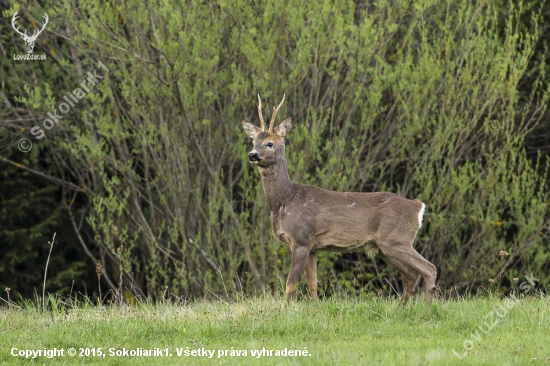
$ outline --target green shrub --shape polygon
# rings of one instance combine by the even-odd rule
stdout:
[[[351,1],[297,2],[264,1],[253,5],[246,2],[160,2],[155,4],[122,2],[66,4],[56,8],[56,18],[66,21],[67,39],[50,47],[61,60],[48,66],[60,76],[42,81],[21,101],[37,112],[56,107],[64,92],[76,88],[77,82],[101,60],[111,71],[60,126],[47,132],[49,141],[63,136],[63,142],[43,144],[69,160],[80,185],[87,187],[90,210],[88,221],[95,239],[88,243],[107,255],[106,269],[117,279],[122,267],[125,287],[131,284],[156,297],[168,286],[173,293],[192,297],[244,288],[250,290],[280,285],[289,268],[289,250],[274,238],[258,172],[247,164],[248,139],[241,129],[240,119],[257,120],[257,93],[273,108],[285,91],[288,99],[281,113],[292,114],[296,123],[286,142],[291,179],[333,190],[373,191],[388,190],[426,202],[427,214],[415,245],[418,251],[437,266],[440,287],[487,286],[489,278],[505,284],[526,272],[535,272],[548,286],[548,244],[549,195],[538,166],[526,158],[522,141],[545,113],[549,97],[544,58],[532,57],[541,33],[537,11],[489,2],[380,2],[365,7]],[[349,291],[386,287],[380,276],[396,272],[359,254],[321,254],[318,276],[325,294],[341,287]],[[521,17],[532,16],[532,28],[517,27]],[[531,86],[518,89],[527,77]]]

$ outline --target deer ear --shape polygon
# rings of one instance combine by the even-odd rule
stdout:
[[[247,134],[250,138],[255,139],[257,136],[261,131],[261,129],[255,126],[253,123],[246,121],[243,120],[242,123],[244,129]]]
[[[292,125],[292,118],[289,116],[288,116],[283,119],[283,120],[275,130],[274,132],[279,135],[279,136],[284,137],[289,130],[291,129]]]

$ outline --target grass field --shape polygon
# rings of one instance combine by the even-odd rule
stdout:
[[[429,306],[419,298],[400,308],[396,300],[385,300],[371,296],[363,298],[334,298],[312,302],[306,297],[285,308],[282,297],[274,296],[175,304],[138,304],[130,306],[95,306],[88,302],[80,302],[74,307],[54,302],[52,311],[43,312],[30,302],[0,309],[0,362],[7,364],[41,363],[46,364],[113,364],[246,365],[250,364],[273,365],[301,364],[308,365],[441,365],[468,364],[501,365],[550,364],[550,297],[539,294],[509,302],[492,295],[468,299],[440,300]],[[64,355],[51,358],[39,356],[32,360],[25,358],[25,350],[55,349],[63,349]],[[123,351],[157,349],[157,356],[127,357]],[[77,354],[68,356],[69,348],[74,348]],[[182,353],[187,350],[196,354],[187,356]],[[289,350],[301,352],[290,356]],[[258,353],[263,350],[263,356],[258,358]]]

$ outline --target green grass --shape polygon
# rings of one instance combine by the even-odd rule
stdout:
[[[7,364],[27,364],[30,360],[10,355],[12,348],[25,349],[64,348],[65,356],[51,359],[39,357],[32,363],[103,364],[231,364],[284,365],[288,364],[323,365],[421,365],[486,364],[490,365],[525,364],[548,364],[550,360],[550,297],[541,295],[523,298],[505,314],[499,309],[501,317],[489,313],[505,303],[491,295],[484,297],[438,301],[429,307],[419,298],[400,308],[396,301],[376,298],[340,298],[312,301],[305,297],[285,308],[282,297],[270,296],[223,301],[170,304],[138,304],[130,306],[93,306],[89,302],[81,303],[75,308],[53,301],[53,311],[43,312],[28,301],[11,308],[0,308],[0,362]],[[172,357],[112,357],[108,355],[109,349],[150,349],[156,347],[168,350]],[[311,356],[253,358],[250,349],[269,350],[307,350]],[[106,357],[69,357],[66,353],[71,348],[101,348]],[[176,348],[200,349],[215,350],[214,357],[177,357]],[[247,350],[248,357],[218,357],[217,350]],[[486,329],[492,318],[500,320],[487,334],[479,331],[480,341],[471,336],[480,325]],[[473,341],[473,349],[461,360],[452,353],[453,348],[459,354],[464,353],[463,341]]]

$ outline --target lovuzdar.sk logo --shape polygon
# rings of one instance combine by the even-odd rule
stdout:
[[[14,54],[14,60],[46,60],[47,58],[46,54],[38,55],[32,54],[34,47],[36,41],[38,37],[44,30],[49,20],[47,14],[44,14],[45,21],[42,26],[42,29],[38,30],[34,30],[32,35],[28,35],[26,29],[23,33],[19,30],[19,26],[17,26],[16,21],[18,16],[16,11],[12,18],[12,22],[11,23],[13,28],[22,38],[25,41],[26,45],[27,54],[19,55]]]

